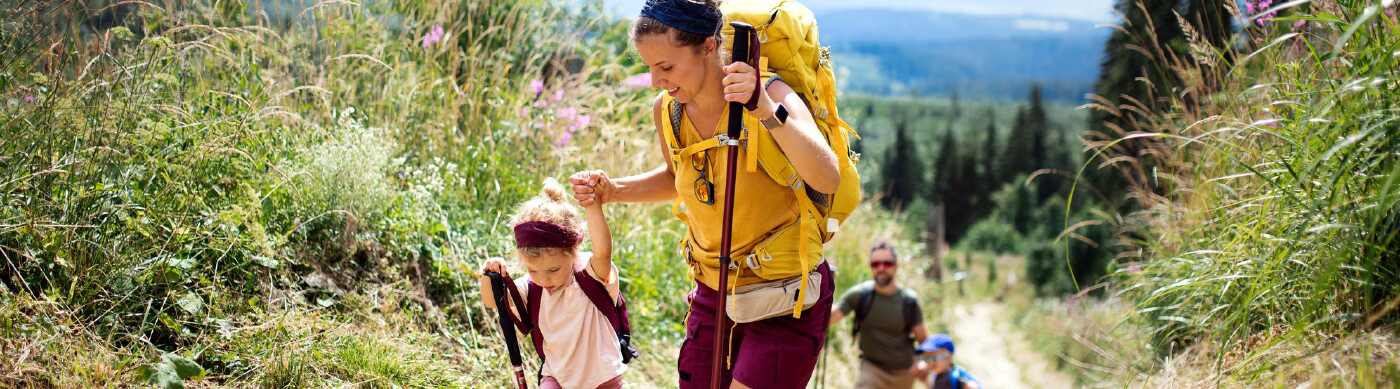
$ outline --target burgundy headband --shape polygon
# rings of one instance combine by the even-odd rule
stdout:
[[[522,223],[514,227],[514,234],[516,242],[518,248],[532,247],[574,248],[580,241],[580,237],[577,233],[553,223],[542,221],[531,221]]]

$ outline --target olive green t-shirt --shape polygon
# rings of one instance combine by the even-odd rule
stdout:
[[[914,360],[914,342],[908,330],[922,323],[922,313],[916,296],[909,289],[900,288],[895,295],[884,295],[873,291],[874,281],[867,281],[851,288],[843,295],[838,305],[842,314],[855,320],[854,313],[864,293],[874,293],[868,312],[863,319],[858,336],[858,344],[862,354],[862,359],[867,360],[885,370],[898,370],[912,367]],[[906,323],[904,309],[906,298],[912,306],[912,323]]]

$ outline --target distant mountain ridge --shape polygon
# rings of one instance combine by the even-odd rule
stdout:
[[[823,44],[831,46],[844,91],[877,95],[949,96],[955,92],[968,98],[1023,99],[1029,84],[1036,81],[1044,85],[1046,99],[1070,102],[1080,101],[1090,90],[1097,76],[1104,43],[1111,31],[1092,22],[1073,19],[1032,16],[959,14],[917,10],[875,9],[848,9],[817,14]]]

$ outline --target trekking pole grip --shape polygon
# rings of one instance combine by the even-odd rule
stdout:
[[[500,328],[507,347],[508,355],[514,373],[517,389],[527,389],[527,384],[523,372],[523,361],[515,331],[514,323],[508,311],[510,302],[507,297],[506,282],[503,275],[494,271],[483,272],[491,281],[492,296],[495,303]]]
[[[754,26],[741,21],[733,21],[729,23],[734,30],[731,54],[732,63],[741,62],[755,66],[757,43]],[[730,102],[728,133],[731,139],[737,139],[741,134],[744,109],[756,109],[759,93],[758,88],[762,88],[762,83],[756,82],[754,93],[747,102],[743,103]],[[754,71],[756,81],[761,77],[757,74],[760,70],[755,67]]]

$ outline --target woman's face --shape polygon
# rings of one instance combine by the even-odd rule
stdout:
[[[668,32],[667,34],[649,34],[638,37],[634,43],[643,61],[650,69],[652,76],[652,86],[665,90],[682,103],[690,103],[711,84],[719,84],[708,78],[717,70],[718,59],[716,39],[708,38],[701,46],[688,46],[677,44]]]

